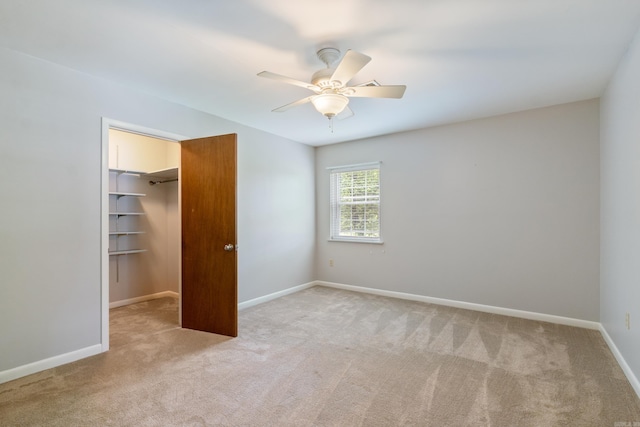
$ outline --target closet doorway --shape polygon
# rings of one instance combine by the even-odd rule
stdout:
[[[179,295],[180,322],[183,327],[237,337],[236,168],[236,134],[192,140],[176,135],[111,120],[103,119],[102,176],[102,350],[109,350],[109,308],[174,293]],[[139,147],[146,145],[151,149],[155,139],[160,154],[149,154]],[[122,136],[143,141],[133,144],[123,141]]]

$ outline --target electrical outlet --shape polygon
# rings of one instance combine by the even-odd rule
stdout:
[[[332,267],[334,266],[334,261],[333,259],[329,259],[329,266]]]
[[[627,313],[625,315],[625,325],[628,330],[630,330],[630,315],[631,314]]]

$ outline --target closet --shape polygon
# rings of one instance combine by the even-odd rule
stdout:
[[[178,169],[180,162],[180,143],[113,129],[109,129],[109,306],[114,307],[166,295],[177,295],[179,290],[179,266],[180,224],[178,198]]]

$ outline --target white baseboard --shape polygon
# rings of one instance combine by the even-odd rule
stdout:
[[[49,358],[41,360],[28,364],[9,369],[4,371],[0,371],[0,384],[13,380],[42,371],[79,360],[88,357],[98,354],[102,352],[102,347],[99,343],[92,346]]]
[[[158,293],[122,300],[111,302],[109,305],[109,309],[114,308],[146,301],[157,299],[165,297],[179,298],[179,294],[175,292],[171,291],[164,291]]]
[[[425,296],[400,292],[376,289],[321,281],[316,281],[315,284],[323,286],[383,296],[447,306],[502,315],[552,323],[578,327],[596,330],[600,330],[600,322],[589,321],[559,316],[519,310],[479,304]]]
[[[279,298],[315,286],[318,282],[311,282],[296,286],[280,291],[246,301],[242,302],[238,304],[238,310],[242,310],[259,304]]]
[[[617,347],[605,328],[601,323],[600,327],[600,331],[605,341],[609,347],[619,364],[625,375],[634,389],[640,399],[640,382],[631,369]]]

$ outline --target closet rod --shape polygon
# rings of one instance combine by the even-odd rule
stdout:
[[[174,179],[165,180],[157,181],[149,181],[149,185],[153,185],[165,183],[177,181],[179,180],[176,178]]]

